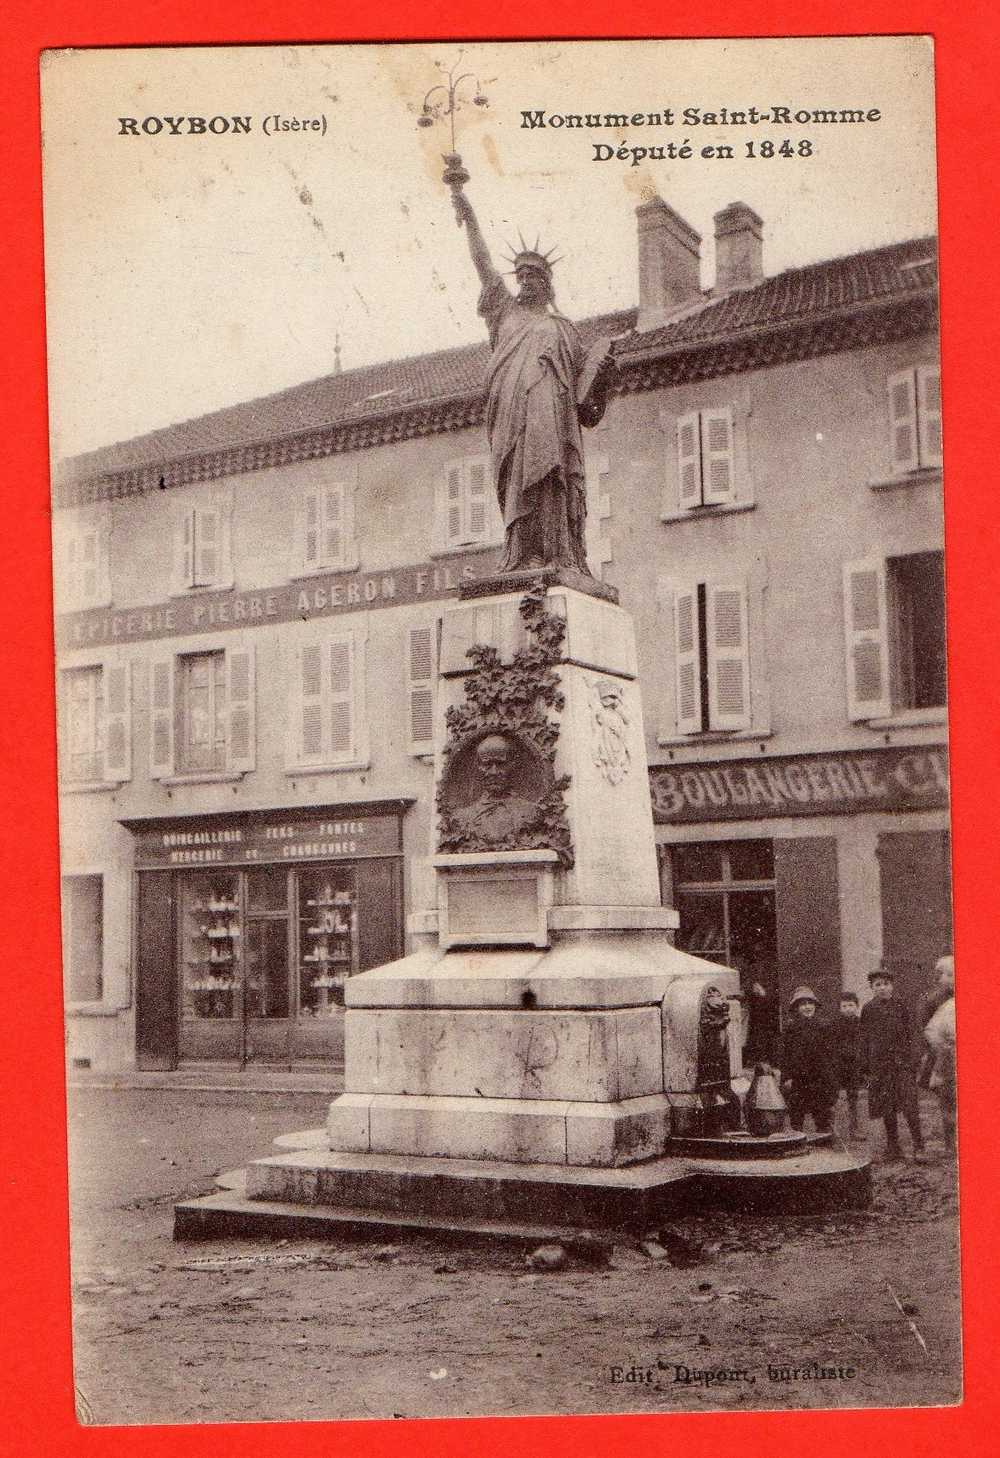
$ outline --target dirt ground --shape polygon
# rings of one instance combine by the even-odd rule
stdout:
[[[71,1089],[70,1140],[75,1356],[80,1420],[97,1424],[276,1420],[949,1404],[960,1399],[959,1299],[955,1177],[937,1139],[930,1139],[931,1164],[877,1166],[872,1209],[816,1219],[748,1220],[730,1216],[692,1217],[671,1226],[671,1258],[654,1259],[632,1241],[616,1244],[609,1267],[532,1271],[522,1251],[457,1248],[426,1239],[393,1245],[340,1240],[172,1242],[173,1201],[213,1190],[213,1174],[269,1152],[274,1135],[321,1124],[327,1100],[312,1094]],[[924,1126],[937,1131],[937,1113],[928,1103]]]

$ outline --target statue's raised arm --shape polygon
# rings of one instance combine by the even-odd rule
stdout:
[[[465,228],[472,259],[481,283],[484,288],[493,283],[498,276],[472,206],[461,187],[456,185],[452,190],[452,199],[459,226]]]

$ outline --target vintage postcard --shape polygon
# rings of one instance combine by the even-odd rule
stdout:
[[[934,125],[934,49],[926,35],[802,39],[359,45],[47,51],[41,72],[63,921],[77,1414],[87,1425],[953,1405],[962,1395]]]

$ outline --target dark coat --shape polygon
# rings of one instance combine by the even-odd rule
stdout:
[[[854,1092],[859,1088],[863,1078],[861,1062],[861,1022],[858,1016],[839,1014],[831,1030],[832,1041],[839,1088]]]
[[[911,1019],[905,1004],[894,996],[885,1001],[873,997],[861,1011],[861,1049],[862,1065],[869,1077],[868,1105],[871,1116],[877,1118],[905,1106],[915,1098],[916,1053]]]
[[[819,1105],[833,1104],[838,1092],[837,1075],[830,1030],[827,1025],[813,1018],[806,1020],[794,1014],[782,1038],[780,1069],[782,1081],[791,1080],[791,1097],[796,1102],[811,1102]]]

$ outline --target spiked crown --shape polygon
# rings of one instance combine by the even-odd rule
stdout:
[[[512,243],[506,246],[512,251],[506,255],[506,261],[512,264],[512,270],[515,274],[519,268],[531,268],[543,273],[546,277],[551,278],[553,265],[561,260],[560,256],[553,257],[556,251],[554,247],[546,252],[540,251],[540,241],[537,236],[533,249],[528,247],[522,235],[519,232],[520,250],[514,252]]]

